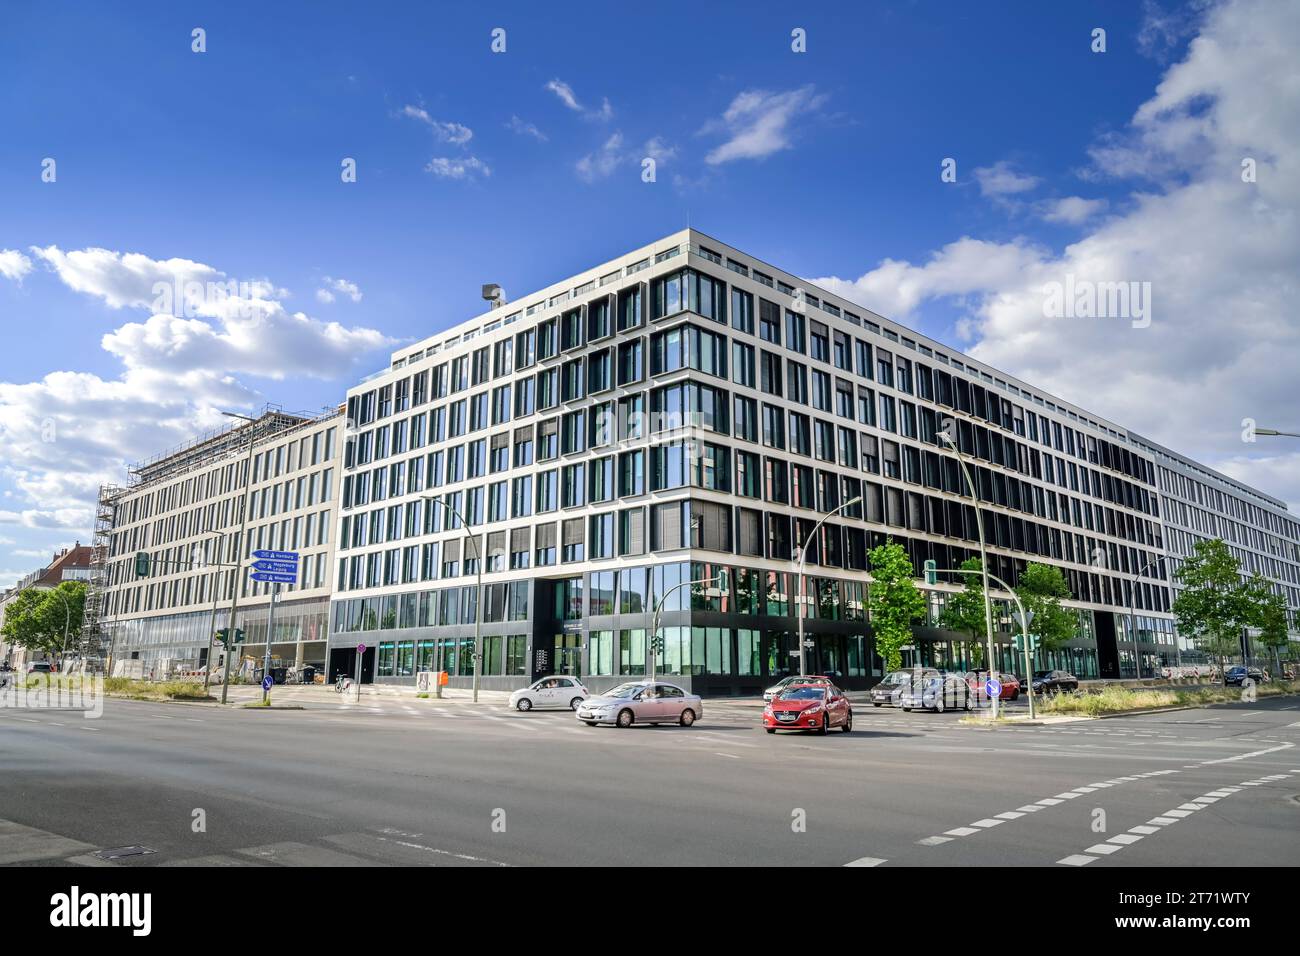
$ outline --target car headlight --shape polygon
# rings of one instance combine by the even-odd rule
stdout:
[[[773,716],[773,711],[771,706],[766,706],[763,712],[765,716]]]
[[[820,714],[823,710],[822,706],[819,705],[808,708],[804,711],[805,715],[814,716]]]

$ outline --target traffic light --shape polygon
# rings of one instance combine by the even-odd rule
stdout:
[[[236,628],[233,632],[233,640],[229,640],[231,633],[229,629],[221,629],[215,632],[215,637],[218,642],[228,646],[242,644],[244,639],[244,632],[240,629]]]
[[[214,637],[217,642],[224,645],[227,641],[228,629],[221,629],[214,632]]]
[[[937,565],[935,560],[926,560],[924,564],[925,580],[927,585],[937,585]]]
[[[138,551],[135,556],[135,575],[138,577],[147,577],[150,573],[150,557],[148,553],[144,551]]]

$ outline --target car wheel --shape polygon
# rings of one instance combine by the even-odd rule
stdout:
[[[965,697],[963,706],[963,710],[967,711],[971,711],[971,702],[969,692]]]
[[[824,736],[828,733],[829,717],[829,713],[824,713],[821,718],[817,731],[818,735]]]
[[[935,703],[932,709],[935,713],[940,713],[944,712],[944,702],[942,694],[936,696]]]
[[[693,725],[696,719],[695,711],[687,707],[682,713],[680,717],[680,726],[689,727]]]
[[[767,734],[775,734],[776,732],[775,728],[765,728]]]
[[[906,712],[911,712],[912,708],[909,706],[904,706],[902,709]]]
[[[634,715],[632,710],[628,709],[624,709],[619,712],[616,719],[617,726],[621,728],[628,728],[634,723]]]
[[[873,702],[873,706],[876,707],[880,707],[883,705],[880,703]]]
[[[841,731],[845,733],[851,732],[852,728],[852,713],[851,711],[846,714],[844,723],[841,727]]]
[[[576,711],[584,698],[576,697],[571,700],[569,705],[572,710]]]
[[[1010,700],[1015,701],[1019,699],[1020,693],[1018,689],[1012,693]]]
[[[532,702],[527,698],[521,698],[516,705],[518,711],[525,712],[531,710],[532,706]]]

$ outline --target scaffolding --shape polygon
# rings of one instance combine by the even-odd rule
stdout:
[[[93,666],[98,661],[98,670],[104,667],[105,638],[104,619],[109,581],[109,559],[111,551],[111,535],[114,527],[117,502],[126,489],[117,485],[101,485],[98,494],[92,552],[84,606],[83,624],[78,648],[83,661]]]

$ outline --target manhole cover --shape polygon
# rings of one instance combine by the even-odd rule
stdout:
[[[93,855],[102,859],[109,860],[142,855],[156,854],[156,850],[140,845],[127,846],[96,851]]]

